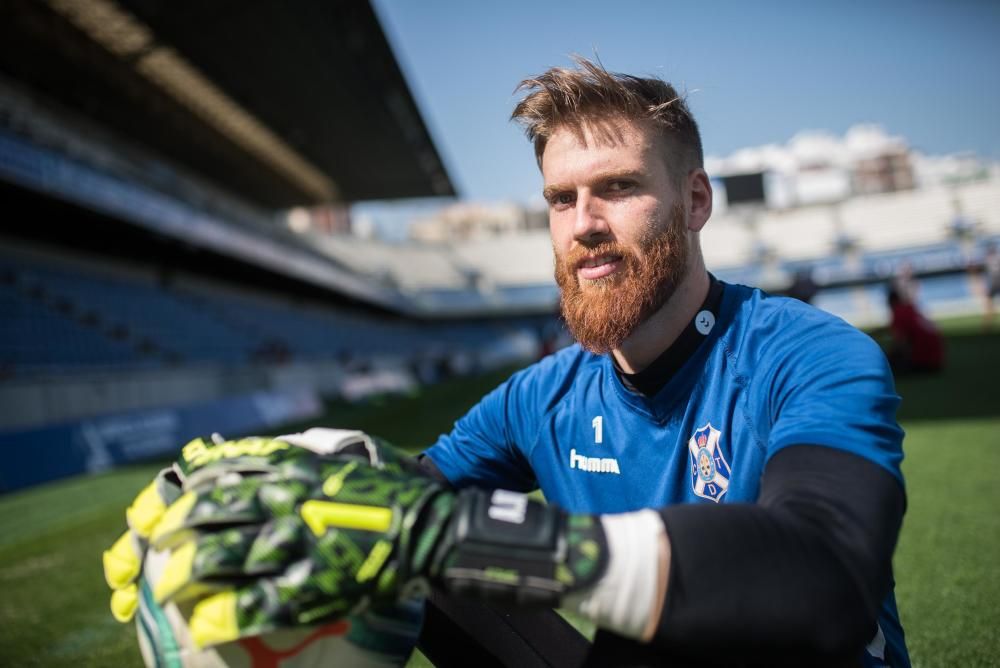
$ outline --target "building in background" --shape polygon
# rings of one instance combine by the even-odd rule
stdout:
[[[342,204],[326,204],[310,207],[294,207],[283,214],[284,221],[288,228],[299,235],[308,232],[319,234],[347,234],[352,232],[352,221],[350,213],[350,207]]]
[[[824,132],[810,131],[799,133],[784,145],[766,145],[741,149],[726,157],[708,157],[706,166],[710,175],[722,185],[723,193],[722,204],[724,210],[730,203],[742,203],[743,197],[732,198],[727,195],[732,180],[739,176],[763,174],[765,208],[778,209],[841,202],[854,196],[910,190],[918,186],[915,163],[920,157],[913,152],[904,138],[887,134],[878,125],[864,124],[851,127],[843,137]]]
[[[411,223],[409,230],[410,239],[417,242],[434,243],[441,243],[472,240],[486,237],[520,233],[528,231],[547,228],[547,212],[543,209],[532,209],[513,203],[456,202],[441,209],[433,214],[419,218]]]

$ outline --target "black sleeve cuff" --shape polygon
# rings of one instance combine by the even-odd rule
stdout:
[[[834,663],[859,654],[873,635],[879,606],[891,587],[891,560],[905,505],[904,493],[897,479],[877,464],[856,455],[828,447],[803,445],[783,449],[767,464],[757,504],[694,504],[671,506],[661,510],[671,544],[671,568],[666,602],[654,643],[693,656],[705,656],[707,643],[711,644],[711,657],[737,659],[739,663]]]

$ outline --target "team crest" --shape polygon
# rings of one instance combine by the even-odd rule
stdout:
[[[721,432],[708,423],[693,434],[688,443],[692,490],[698,496],[718,503],[727,490],[731,476],[730,467],[725,458],[720,443]]]

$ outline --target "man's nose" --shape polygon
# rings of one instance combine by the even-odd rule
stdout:
[[[588,193],[580,193],[577,199],[573,231],[575,240],[582,242],[598,240],[609,235],[610,229],[599,201]]]

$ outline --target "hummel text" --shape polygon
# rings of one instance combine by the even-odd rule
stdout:
[[[605,458],[587,457],[582,455],[578,455],[575,449],[571,449],[570,456],[570,468],[595,473],[609,473],[620,474],[620,472],[617,460],[612,458]]]

